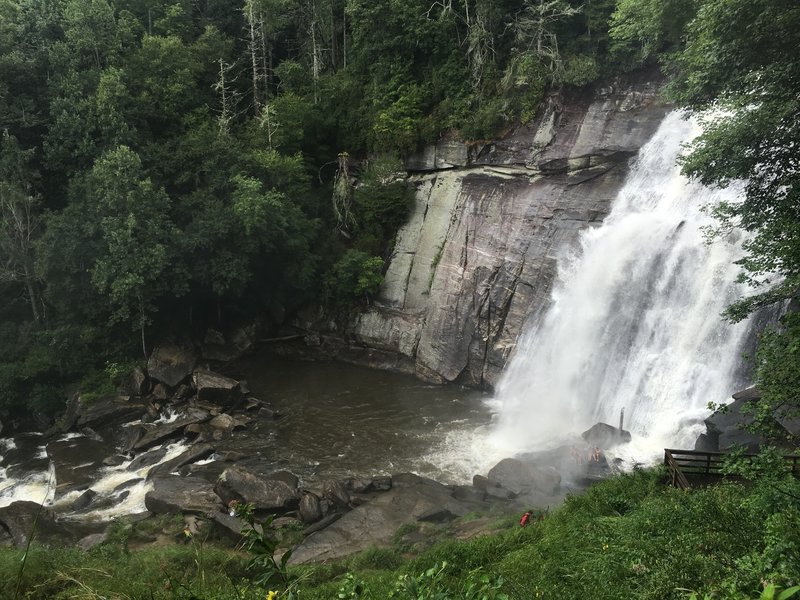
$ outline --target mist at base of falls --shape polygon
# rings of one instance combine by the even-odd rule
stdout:
[[[632,432],[634,441],[616,453],[644,463],[662,454],[665,447],[693,448],[697,435],[703,432],[708,402],[725,402],[743,381],[737,381],[749,324],[730,324],[721,318],[722,311],[746,290],[735,281],[739,268],[734,261],[741,256],[741,235],[736,233],[707,244],[703,232],[715,222],[702,208],[724,201],[735,201],[739,192],[735,186],[715,191],[682,177],[677,159],[684,145],[700,132],[697,126],[674,113],[667,116],[650,142],[643,147],[604,224],[582,233],[580,245],[561,256],[550,307],[538,323],[529,323],[497,389],[498,418],[489,442],[499,453],[509,454],[552,447],[568,442],[598,421],[618,426],[620,411],[624,409],[626,429]]]

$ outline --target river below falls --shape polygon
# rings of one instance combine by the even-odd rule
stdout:
[[[492,466],[484,464],[481,445],[492,418],[488,395],[456,385],[431,385],[409,376],[333,362],[305,362],[256,356],[239,364],[233,375],[245,379],[254,396],[270,403],[283,416],[275,422],[259,421],[250,430],[228,440],[225,446],[249,455],[260,455],[274,463],[276,467],[293,471],[305,481],[360,475],[384,474],[411,471],[448,483],[462,483],[470,480],[477,471]]]
[[[237,363],[227,374],[246,381],[252,395],[266,402],[282,416],[276,419],[256,417],[245,430],[238,430],[214,444],[217,452],[241,452],[243,463],[255,461],[273,471],[288,470],[299,476],[304,486],[313,487],[325,481],[351,477],[413,472],[447,483],[468,483],[475,473],[485,473],[499,458],[486,451],[486,439],[493,417],[489,395],[456,385],[429,385],[411,376],[369,369],[336,362],[307,362],[275,357],[261,353]],[[146,471],[131,472],[124,464],[117,467],[96,467],[99,457],[115,454],[113,440],[92,441],[77,433],[71,433],[49,440],[38,434],[25,434],[12,438],[0,438],[0,508],[18,500],[46,502],[64,516],[80,519],[104,520],[144,510],[144,495],[150,487],[143,480],[115,506],[91,513],[73,513],[70,505],[86,487],[112,494],[115,487],[132,478],[146,476]],[[65,494],[55,493],[56,487],[62,485],[55,472],[68,472],[76,490]],[[167,442],[165,461],[183,452],[192,442]],[[59,448],[60,469],[53,469],[47,449]]]

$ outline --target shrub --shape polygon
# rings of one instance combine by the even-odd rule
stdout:
[[[369,255],[362,251],[350,249],[346,252],[334,266],[326,282],[329,301],[338,308],[344,308],[352,306],[360,300],[367,300],[377,292],[383,280],[382,269],[385,262],[379,257]]]

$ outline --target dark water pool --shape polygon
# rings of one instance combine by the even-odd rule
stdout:
[[[480,441],[491,418],[486,395],[467,388],[426,384],[410,376],[390,373],[334,362],[302,362],[256,355],[240,365],[235,375],[245,378],[253,394],[269,403],[284,416],[275,422],[258,422],[250,431],[230,441],[231,448],[248,453],[258,453],[281,467],[292,470],[307,480],[322,477],[414,471],[448,482],[468,481],[482,462]]]

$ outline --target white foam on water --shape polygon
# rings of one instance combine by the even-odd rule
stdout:
[[[124,492],[128,492],[127,496],[108,508],[93,511],[82,517],[100,521],[106,521],[126,515],[140,513],[146,511],[145,502],[145,495],[153,489],[153,483],[146,480],[147,476],[151,469],[175,458],[187,450],[189,446],[181,442],[165,445],[167,451],[165,455],[157,464],[131,470],[130,466],[133,459],[112,467],[105,467],[98,472],[98,477],[89,487],[98,494],[95,504],[102,498],[120,498]],[[116,488],[134,479],[142,480],[116,492]]]
[[[152,424],[167,424],[175,422],[181,415],[180,411],[174,411],[170,408],[166,408],[161,414],[158,419],[154,420]]]
[[[0,450],[7,452],[13,450],[17,448],[15,441],[11,438],[0,438]]]
[[[51,505],[55,495],[55,471],[52,462],[48,470],[30,473],[21,479],[5,479],[5,470],[0,477],[0,507],[5,507],[16,501],[29,501]]]

